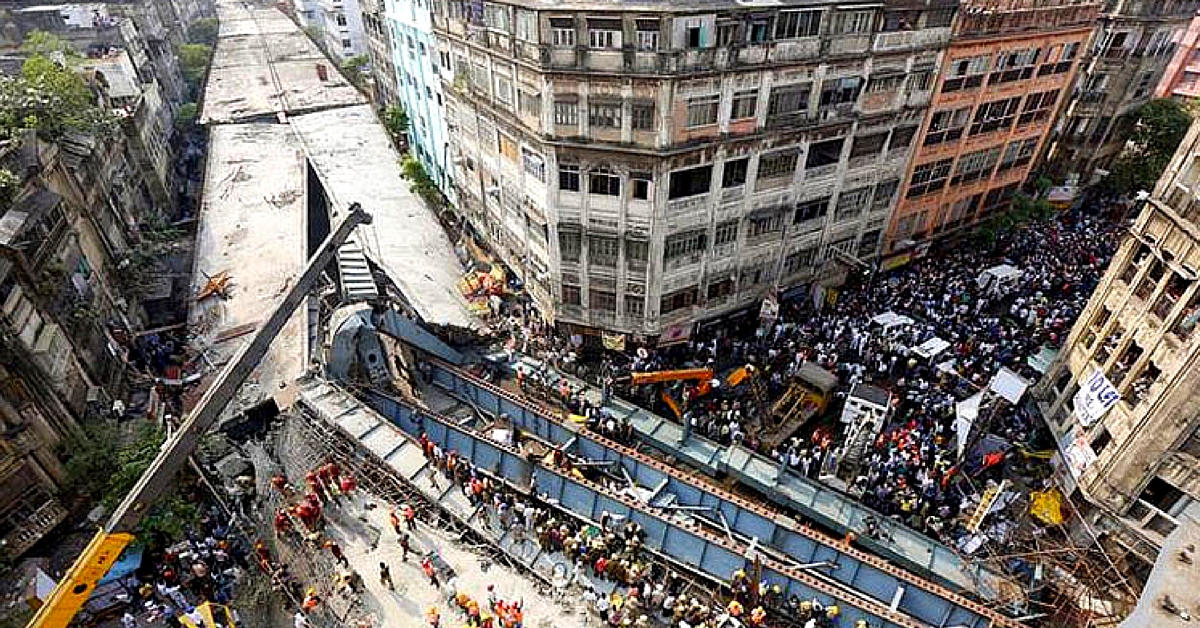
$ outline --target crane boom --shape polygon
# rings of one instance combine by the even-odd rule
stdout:
[[[690,369],[682,369],[647,372],[637,372],[631,373],[626,377],[631,385],[638,385],[671,381],[694,380],[707,381],[713,379],[714,371],[708,368],[692,368]]]
[[[350,205],[348,215],[322,243],[296,281],[288,290],[280,303],[208,389],[177,431],[170,436],[145,472],[58,584],[51,595],[31,620],[26,628],[66,628],[98,583],[116,561],[123,550],[133,539],[133,531],[152,503],[165,492],[204,434],[215,423],[238,390],[266,354],[271,344],[297,307],[311,290],[339,248],[358,225],[371,223],[371,218],[358,203]]]

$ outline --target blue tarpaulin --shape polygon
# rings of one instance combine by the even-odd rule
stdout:
[[[118,560],[107,573],[99,582],[99,584],[105,584],[119,580],[132,573],[140,567],[142,561],[143,551],[143,547],[139,546],[129,546],[121,555]]]

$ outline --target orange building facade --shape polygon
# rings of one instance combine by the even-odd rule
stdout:
[[[975,224],[987,216],[1005,210],[1029,174],[1054,123],[1057,112],[1069,95],[1100,6],[1090,1],[1025,0],[1002,2],[964,2],[937,80],[932,102],[918,135],[918,141],[901,186],[900,197],[888,230],[883,254],[895,253]]]

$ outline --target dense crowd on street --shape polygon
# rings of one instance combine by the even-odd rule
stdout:
[[[1056,350],[1064,340],[1118,244],[1118,224],[1072,211],[1052,221],[1035,222],[999,235],[991,246],[954,244],[895,270],[883,272],[817,300],[809,293],[781,301],[779,317],[770,323],[745,326],[742,335],[723,329],[663,349],[632,345],[628,352],[607,352],[600,379],[627,372],[708,366],[718,374],[711,393],[701,396],[687,384],[675,384],[668,394],[685,402],[683,418],[695,433],[723,444],[738,443],[776,459],[794,471],[814,479],[835,470],[847,449],[827,423],[813,425],[767,449],[762,428],[772,426],[768,405],[752,397],[749,386],[724,387],[719,375],[751,363],[769,401],[779,398],[807,361],[838,375],[837,399],[842,399],[857,382],[870,383],[891,392],[894,406],[890,421],[859,454],[846,480],[852,492],[883,514],[937,537],[945,537],[962,505],[961,495],[949,487],[965,472],[983,483],[1004,464],[1004,455],[960,456],[953,427],[956,403],[985,388],[1000,367],[1006,367],[1033,382],[1038,375],[1025,361],[1045,346]],[[578,339],[555,338],[543,325],[511,317],[507,348],[534,356],[561,370],[579,371]],[[546,381],[540,383],[573,411],[590,417],[589,425],[612,436],[624,436],[627,429],[582,398],[563,381]],[[1018,406],[1005,404],[986,428],[1009,444],[1025,443],[1035,431],[1035,422]],[[1008,263],[1021,271],[1020,281],[1009,290],[990,292],[976,281],[982,270]],[[937,359],[924,360],[912,350],[934,336],[950,343]],[[913,323],[884,329],[871,319],[889,311],[911,318]],[[647,405],[656,402],[659,392],[656,385],[622,392]]]

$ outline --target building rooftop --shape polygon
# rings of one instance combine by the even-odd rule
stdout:
[[[424,321],[433,324],[470,328],[479,325],[457,288],[464,271],[437,217],[409,188],[401,173],[399,155],[392,146],[386,131],[368,104],[294,116],[290,121],[304,145],[304,149],[328,194],[334,211],[341,215],[349,204],[357,202],[374,217],[371,225],[360,227],[356,235],[367,256],[381,268],[398,288]]]
[[[247,9],[241,3],[224,2],[217,4],[221,28],[206,89],[201,123],[225,123],[251,120],[281,114],[293,114],[367,102],[362,94],[341,75],[335,66],[293,22],[277,9]]]
[[[201,363],[220,368],[229,361],[256,327],[270,315],[285,291],[303,270],[306,254],[303,156],[288,125],[261,123],[216,126],[211,129],[203,201],[198,220],[191,291],[193,296],[205,287],[209,277],[228,272],[230,279],[228,298],[214,296],[192,303],[188,321],[196,336],[193,348],[206,354]],[[272,344],[270,351],[241,390],[249,405],[300,375],[304,367],[305,308],[299,308]],[[247,404],[234,404],[234,412]]]
[[[1195,592],[1196,581],[1200,581],[1200,554],[1195,550],[1200,544],[1200,523],[1187,516],[1181,516],[1177,528],[1167,536],[1148,580],[1133,613],[1120,624],[1120,628],[1186,628],[1195,624],[1190,619],[1200,615],[1200,603]]]

